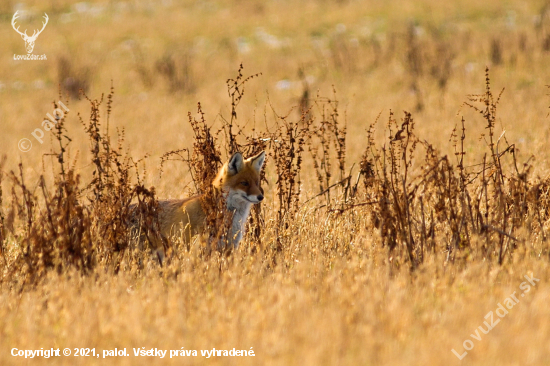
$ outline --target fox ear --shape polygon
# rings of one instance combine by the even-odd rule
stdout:
[[[243,155],[239,152],[235,152],[231,157],[228,163],[228,168],[230,173],[233,174],[237,174],[242,168],[244,164]]]
[[[262,152],[255,156],[250,158],[249,161],[251,161],[252,165],[253,168],[259,173],[261,170],[265,161],[265,151],[262,151]]]

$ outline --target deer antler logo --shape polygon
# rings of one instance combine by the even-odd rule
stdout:
[[[45,17],[45,22],[43,22],[43,26],[41,30],[37,32],[37,30],[34,30],[34,32],[32,36],[28,36],[26,33],[27,29],[23,33],[19,31],[19,27],[16,28],[16,20],[18,17],[18,12],[17,10],[13,17],[11,23],[14,30],[21,35],[21,36],[25,42],[25,46],[27,51],[29,54],[33,52],[33,47],[34,49],[35,42],[39,34],[43,31],[47,24],[49,19],[46,13],[45,14],[44,19]]]

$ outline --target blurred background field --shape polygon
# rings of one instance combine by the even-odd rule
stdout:
[[[209,121],[214,123],[219,114],[227,117],[231,109],[224,80],[234,76],[240,62],[244,64],[246,74],[263,73],[262,77],[247,85],[246,96],[241,104],[240,119],[261,124],[268,98],[279,115],[285,115],[298,104],[306,84],[311,97],[332,95],[332,85],[336,88],[342,111],[346,112],[350,136],[360,136],[382,111],[385,118],[390,108],[399,114],[403,109],[414,114],[419,135],[441,149],[449,149],[448,136],[460,119],[456,113],[465,115],[472,149],[477,145],[476,139],[482,131],[472,112],[460,107],[466,95],[483,92],[485,66],[490,66],[495,91],[505,87],[498,125],[525,155],[545,150],[548,98],[545,86],[550,47],[550,10],[544,1],[508,2],[366,1],[234,2],[137,1],[131,2],[3,1],[0,10],[4,26],[1,30],[0,91],[2,98],[0,114],[3,130],[1,148],[13,161],[34,162],[49,149],[48,144],[34,147],[31,153],[19,154],[17,142],[30,134],[50,111],[60,85],[64,93],[69,93],[71,114],[68,124],[69,131],[81,131],[75,113],[87,114],[86,103],[78,100],[78,91],[82,87],[92,99],[108,92],[112,81],[116,92],[111,128],[125,127],[128,144],[133,151],[150,153],[155,159],[168,150],[187,146],[189,139],[187,112],[196,112],[196,103],[200,101]],[[14,62],[12,54],[25,54],[23,41],[9,25],[16,8],[24,15],[18,22],[26,28],[40,27],[44,11],[51,18],[45,30],[37,39],[34,54],[47,54],[47,62]],[[364,147],[362,138],[349,140],[350,154],[357,158]],[[86,149],[77,139],[70,149],[84,153]]]
[[[82,177],[90,177],[90,144],[77,115],[88,120],[90,102],[78,96],[80,88],[91,98],[99,98],[113,86],[115,94],[108,126],[113,137],[123,127],[127,152],[137,159],[147,154],[145,184],[155,186],[158,198],[183,198],[192,191],[190,175],[182,162],[167,162],[160,175],[160,157],[169,150],[191,147],[193,140],[187,112],[194,116],[200,101],[208,123],[216,128],[232,114],[226,83],[243,63],[244,75],[263,74],[246,83],[244,96],[238,107],[238,121],[248,129],[264,130],[277,115],[300,120],[300,103],[307,98],[312,106],[317,96],[339,100],[340,117],[347,122],[347,157],[350,165],[359,161],[367,145],[366,129],[379,118],[374,140],[379,145],[388,139],[385,125],[391,109],[399,121],[405,110],[414,116],[416,135],[456,162],[450,132],[466,118],[465,163],[478,163],[488,147],[480,137],[487,130],[481,115],[463,104],[469,95],[485,92],[485,67],[489,67],[493,94],[497,95],[503,87],[494,132],[515,146],[519,164],[529,160],[533,167],[532,177],[549,177],[550,119],[550,1],[535,1],[312,1],[67,1],[63,0],[23,1],[3,0],[0,6],[0,154],[8,157],[4,170],[15,170],[21,161],[28,181],[35,186],[41,173],[52,179],[51,138],[39,145],[31,135],[62,94],[70,111],[65,124],[70,136],[69,153]],[[3,284],[0,293],[0,364],[46,364],[46,360],[21,360],[9,356],[9,348],[72,347],[152,347],[197,349],[255,347],[255,360],[220,359],[192,359],[188,364],[371,364],[450,365],[462,363],[449,350],[458,349],[488,312],[518,287],[527,273],[541,279],[540,286],[532,292],[461,361],[468,365],[541,365],[550,364],[548,315],[548,252],[527,244],[502,265],[473,256],[456,267],[445,262],[445,252],[434,255],[414,273],[393,266],[370,222],[357,232],[357,246],[346,253],[317,248],[315,242],[347,237],[348,223],[321,221],[310,212],[303,212],[302,231],[289,241],[295,244],[275,268],[250,253],[251,239],[218,271],[212,263],[188,257],[178,264],[176,280],[154,266],[140,273],[105,274],[100,270],[94,276],[82,277],[77,273],[50,274],[42,285],[20,293]],[[13,61],[13,55],[25,54],[24,42],[9,24],[18,9],[20,29],[39,29],[45,12],[50,21],[37,40],[33,54],[48,56],[46,61]],[[276,172],[268,159],[265,210],[274,210]],[[315,173],[306,170],[302,177],[304,200],[318,193]],[[65,358],[59,364],[99,364],[100,360]],[[22,137],[32,140],[32,150],[23,154],[17,147]],[[136,364],[141,359],[110,359],[111,364]],[[11,194],[7,180],[3,180],[4,193]],[[166,364],[166,360],[150,359],[151,364]],[[102,117],[107,113],[105,102],[101,107]]]

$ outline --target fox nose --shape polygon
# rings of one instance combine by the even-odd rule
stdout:
[[[262,201],[264,198],[264,196],[262,195],[258,195],[257,197],[258,201]]]

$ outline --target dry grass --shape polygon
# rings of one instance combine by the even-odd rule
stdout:
[[[550,50],[550,5],[543,2],[513,3],[461,1],[455,5],[426,0],[382,5],[378,2],[235,3],[231,1],[150,4],[110,2],[28,1],[28,23],[38,19],[45,10],[51,22],[37,41],[35,54],[47,53],[49,61],[19,62],[0,60],[2,134],[0,152],[8,157],[0,164],[0,364],[46,364],[50,360],[12,358],[10,349],[77,348],[115,349],[141,347],[167,349],[254,349],[256,358],[193,358],[185,364],[395,364],[430,365],[469,364],[544,365],[550,362],[548,335],[549,227],[548,93]],[[224,159],[236,150],[248,155],[266,149],[269,157],[262,182],[266,200],[252,214],[248,233],[238,250],[209,253],[199,241],[187,246],[175,238],[162,238],[170,256],[162,267],[148,251],[133,250],[136,237],[127,224],[137,217],[143,243],[158,237],[157,200],[209,192],[209,181]],[[486,320],[484,316],[516,290],[517,295],[525,274],[541,279],[493,330],[477,341],[469,335]],[[70,109],[46,138],[25,154],[16,149],[17,141],[29,135],[52,109],[51,100],[62,100]],[[0,54],[23,53],[23,42],[9,27],[13,3],[0,4],[4,33]],[[55,364],[166,364],[172,360],[130,357],[105,359],[58,357]],[[223,207],[214,207],[209,216],[210,236],[222,235]],[[461,362],[450,350],[462,352],[466,338],[476,345]],[[206,195],[205,205],[216,198]]]

